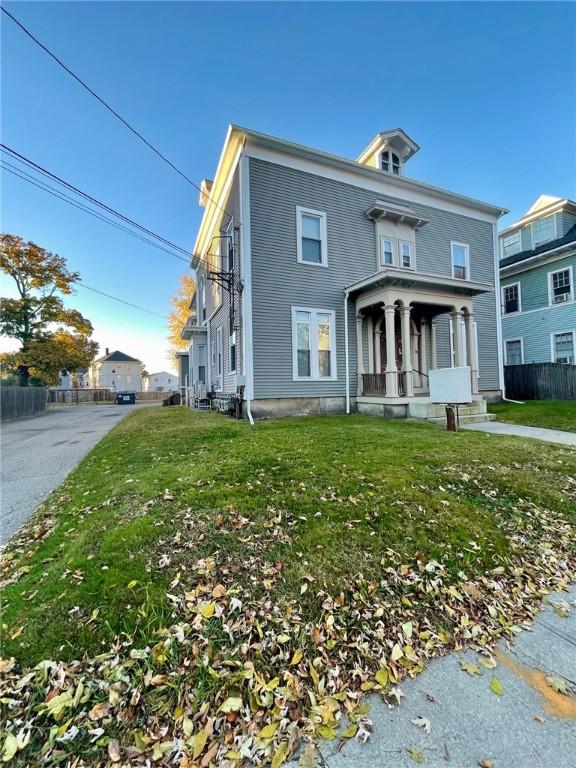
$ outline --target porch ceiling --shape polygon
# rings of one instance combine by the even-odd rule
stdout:
[[[181,338],[185,340],[189,340],[195,336],[205,336],[207,332],[206,326],[201,326],[193,324],[186,324],[183,328],[181,332]]]
[[[411,272],[392,267],[388,267],[346,287],[345,291],[351,296],[379,288],[395,288],[422,290],[432,290],[457,297],[465,296],[469,297],[492,291],[494,286],[486,283],[467,281],[430,274]]]

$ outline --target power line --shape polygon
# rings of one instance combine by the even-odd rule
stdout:
[[[177,254],[172,252],[160,245],[134,232],[109,218],[104,216],[80,203],[51,186],[33,177],[15,166],[10,164],[5,161],[1,161],[3,169],[11,174],[70,205],[96,218],[157,249],[187,263],[190,261]]]
[[[148,235],[178,252],[185,254],[186,259],[157,245],[155,246],[175,257],[189,264],[191,259],[191,254],[185,249],[121,213],[115,209],[90,195],[13,149],[0,142],[0,147],[12,158],[26,165],[35,171],[47,177],[128,224]],[[117,227],[122,227],[77,202],[77,200],[69,203],[80,209]],[[197,264],[202,264],[209,270],[214,270],[214,265],[203,259],[199,259]],[[55,192],[45,189],[50,194],[61,198],[65,203],[70,201],[64,199],[62,191]],[[35,178],[35,182],[28,181],[36,186],[42,184],[46,187],[50,186]],[[154,246],[154,244],[133,232],[132,235]]]
[[[74,284],[104,296],[108,298],[131,307],[161,318],[165,320],[167,319],[167,317],[148,309],[119,298],[95,288],[91,287],[80,281],[74,283]]]
[[[208,199],[231,220],[232,216],[213,199],[204,193],[203,190],[151,143],[121,115],[66,65],[46,46],[37,38],[11,13],[5,7],[0,8],[26,35],[46,53],[62,68],[99,102],[114,116],[150,149],[178,174]]]

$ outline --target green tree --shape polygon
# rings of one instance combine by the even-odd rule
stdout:
[[[90,339],[93,328],[90,322],[78,311],[64,307],[62,296],[72,294],[74,283],[79,280],[79,273],[68,271],[65,259],[17,236],[3,233],[0,237],[1,270],[13,279],[19,298],[2,298],[0,308],[0,332],[19,341],[21,346],[17,352],[2,355],[2,367],[5,372],[17,372],[21,386],[27,386],[31,377],[47,384],[57,383],[60,372],[69,372],[78,367],[87,367],[97,352],[97,344]]]

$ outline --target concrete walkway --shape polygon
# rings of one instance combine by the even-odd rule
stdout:
[[[154,406],[159,403],[132,405],[95,405],[65,406],[51,410],[39,417],[1,424],[1,481],[0,544],[4,544],[10,537],[30,516],[35,509],[66,477],[74,468],[85,454],[120,420],[137,408]]]
[[[371,709],[367,716],[374,722],[374,731],[365,745],[354,739],[345,742],[340,752],[337,742],[321,742],[318,764],[324,768],[413,768],[418,762],[407,751],[414,746],[423,759],[422,765],[429,768],[476,768],[483,763],[491,768],[573,768],[576,764],[576,586],[568,593],[555,594],[547,598],[543,610],[530,630],[521,633],[512,647],[503,641],[498,644],[496,669],[487,669],[478,663],[479,655],[473,652],[454,654],[432,661],[422,674],[401,684],[404,695],[399,706],[390,708],[378,697],[370,697]],[[475,662],[479,673],[471,676],[460,667],[461,661]],[[430,734],[411,722],[418,717],[425,717],[430,723]],[[495,677],[500,682],[502,691],[500,696],[489,687]],[[559,687],[566,686],[567,695],[556,692],[550,682]],[[566,608],[571,609],[567,616],[562,616]]]
[[[565,445],[576,446],[576,433],[564,431],[526,426],[501,422],[485,422],[472,424],[461,425],[461,429],[490,433],[491,434],[523,437],[553,443]]]

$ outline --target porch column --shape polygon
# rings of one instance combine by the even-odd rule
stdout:
[[[464,365],[463,356],[462,333],[461,328],[461,321],[462,313],[458,310],[454,309],[451,313],[453,337],[454,353],[454,367],[461,367]]]
[[[434,317],[431,321],[431,369],[437,369],[437,322]]]
[[[402,360],[402,369],[405,376],[405,389],[407,397],[412,397],[414,392],[413,385],[413,371],[411,341],[411,333],[410,318],[411,306],[400,306],[401,326]]]
[[[371,315],[368,317],[367,326],[368,348],[368,372],[371,373],[377,372],[374,366],[374,329],[373,318]]]
[[[427,349],[426,326],[426,320],[422,318],[420,326],[420,357],[419,364],[421,373],[420,375],[421,385],[427,389],[428,389],[427,382],[428,367],[427,366]]]
[[[359,314],[356,317],[357,348],[357,379],[358,377],[357,394],[359,395],[363,395],[362,376],[364,372],[363,343],[363,316]]]
[[[471,312],[465,313],[465,325],[466,341],[468,360],[468,364],[471,369],[471,384],[472,394],[478,394],[478,364],[475,334],[474,331],[474,316]]]
[[[385,319],[386,341],[386,353],[387,357],[386,366],[386,396],[393,397],[398,397],[398,380],[396,362],[395,337],[395,321],[396,305],[387,305],[384,307]]]

